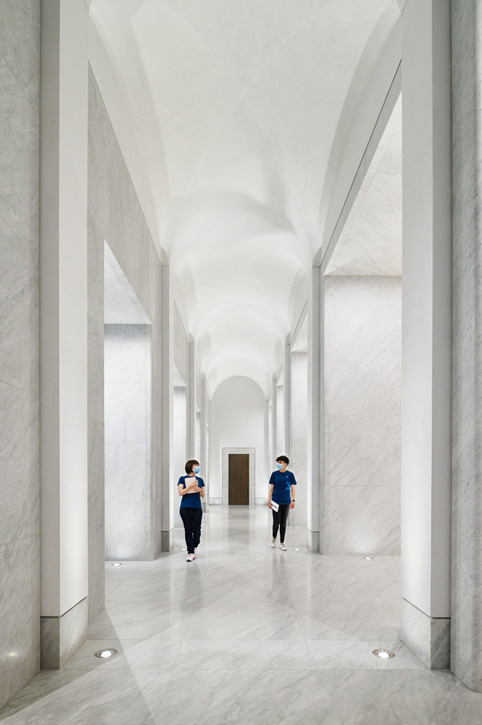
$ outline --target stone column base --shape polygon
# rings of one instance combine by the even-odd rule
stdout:
[[[402,614],[401,641],[430,669],[449,669],[450,661],[450,618],[432,618],[406,600],[402,598]]]
[[[320,537],[318,531],[312,531],[308,529],[307,532],[307,546],[310,551],[315,552],[319,552],[319,545]]]
[[[62,668],[87,638],[88,618],[88,598],[86,597],[60,617],[41,617],[41,668],[50,670]]]
[[[174,540],[174,529],[169,529],[171,530],[161,532],[161,547],[163,552],[167,552],[173,550]]]

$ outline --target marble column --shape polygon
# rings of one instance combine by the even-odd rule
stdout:
[[[273,465],[277,455],[278,455],[277,450],[277,386],[276,377],[274,376],[272,381],[271,402],[271,459],[269,468],[271,468]]]
[[[187,388],[187,455],[192,459],[195,455],[196,415],[196,371],[195,348],[194,342],[188,342],[189,356],[188,355],[189,364],[189,378]]]
[[[209,498],[209,481],[208,458],[208,405],[207,382],[206,377],[203,373],[201,380],[202,389],[201,394],[201,399],[202,403],[201,408],[201,449],[200,454],[201,464],[203,468],[205,481],[207,489],[203,503],[203,509],[207,511]]]
[[[402,639],[429,668],[446,668],[449,662],[450,620],[451,421],[451,69],[450,0],[408,0],[403,16],[402,79],[403,91],[403,222],[402,337],[402,427],[401,501]]]
[[[284,424],[284,364],[280,370],[276,380],[276,439],[275,437],[276,444],[275,448],[276,452],[275,457],[284,453],[284,435],[285,431]]]
[[[283,392],[284,432],[284,454],[289,458],[291,454],[290,450],[291,448],[291,345],[286,342],[284,350],[284,383]]]
[[[453,248],[454,262],[453,285],[454,302],[453,383],[453,474],[452,603],[451,670],[469,688],[482,692],[482,384],[482,311],[480,301],[482,273],[482,236],[481,232],[482,202],[482,183],[480,162],[482,147],[482,71],[480,63],[482,48],[482,0],[453,0],[452,5],[452,81],[453,159]]]
[[[173,425],[174,421],[173,412],[173,401],[174,337],[174,304],[172,296],[172,285],[169,265],[162,265],[161,305],[162,309],[162,339],[161,348],[162,360],[161,389],[163,405],[161,411],[161,496],[161,525],[162,551],[171,551],[174,542],[173,487]]]
[[[40,7],[37,0],[17,0],[0,3],[0,326],[0,477],[2,496],[0,517],[0,709],[40,670],[39,478],[39,130]]]
[[[72,0],[50,0],[42,3],[41,38],[41,86],[40,127],[41,131],[40,196],[40,356],[41,564],[41,654],[43,668],[60,668],[85,638],[87,630],[88,560],[88,484],[87,461],[88,439],[87,412],[87,173],[88,91],[88,12],[85,4]]]
[[[322,470],[323,410],[321,393],[322,389],[323,369],[322,342],[323,336],[322,325],[323,317],[322,304],[323,304],[321,267],[314,266],[311,273],[308,306],[308,397],[307,424],[308,434],[307,457],[307,527],[308,547],[313,551],[320,551],[320,507],[322,495]]]

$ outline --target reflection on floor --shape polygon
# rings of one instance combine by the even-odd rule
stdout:
[[[40,673],[0,715],[0,720],[8,723],[101,724],[132,725],[156,723],[175,725],[237,723],[263,725],[283,723],[336,725],[341,723],[466,724],[482,722],[482,696],[468,691],[447,672],[430,672],[399,643],[399,563],[396,557],[380,557],[368,562],[361,557],[325,557],[307,552],[303,530],[288,529],[288,552],[270,549],[269,512],[264,508],[233,507],[226,509],[212,507],[204,519],[203,536],[196,562],[186,564],[181,531],[176,530],[176,551],[154,562],[124,562],[123,567],[106,566],[108,598],[106,611],[90,629],[89,640],[62,671]],[[120,653],[110,661],[95,659],[94,652],[103,647],[115,647]],[[375,647],[387,647],[396,653],[395,659],[382,661],[371,654]]]

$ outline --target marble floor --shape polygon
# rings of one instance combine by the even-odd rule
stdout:
[[[312,555],[305,547],[305,531],[290,527],[287,537],[288,552],[270,549],[269,511],[263,507],[212,507],[204,518],[202,542],[195,563],[186,563],[181,530],[176,529],[176,549],[155,562],[124,562],[120,568],[106,564],[107,609],[90,628],[88,641],[62,671],[41,672],[0,714],[0,722],[23,724],[99,724],[136,725],[152,723],[192,725],[231,723],[325,725],[361,723],[448,724],[482,723],[482,696],[469,691],[447,672],[430,672],[399,642],[400,606],[399,562],[396,557],[378,557],[368,562],[362,558]],[[95,651],[103,647],[115,647],[120,654],[107,662],[94,658]],[[375,647],[387,647],[396,653],[395,659],[382,661],[371,654]]]

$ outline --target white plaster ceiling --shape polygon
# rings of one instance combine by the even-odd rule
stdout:
[[[357,122],[355,113],[385,43],[401,14],[398,0],[114,0],[93,0],[89,10],[117,77],[142,160],[162,244],[171,264],[175,297],[186,327],[195,340],[200,366],[207,376],[210,395],[222,380],[238,374],[253,378],[269,396],[271,378],[281,363],[284,342],[305,303],[307,276],[319,247],[326,202],[334,177],[332,146],[344,148],[340,128],[348,135]]]

